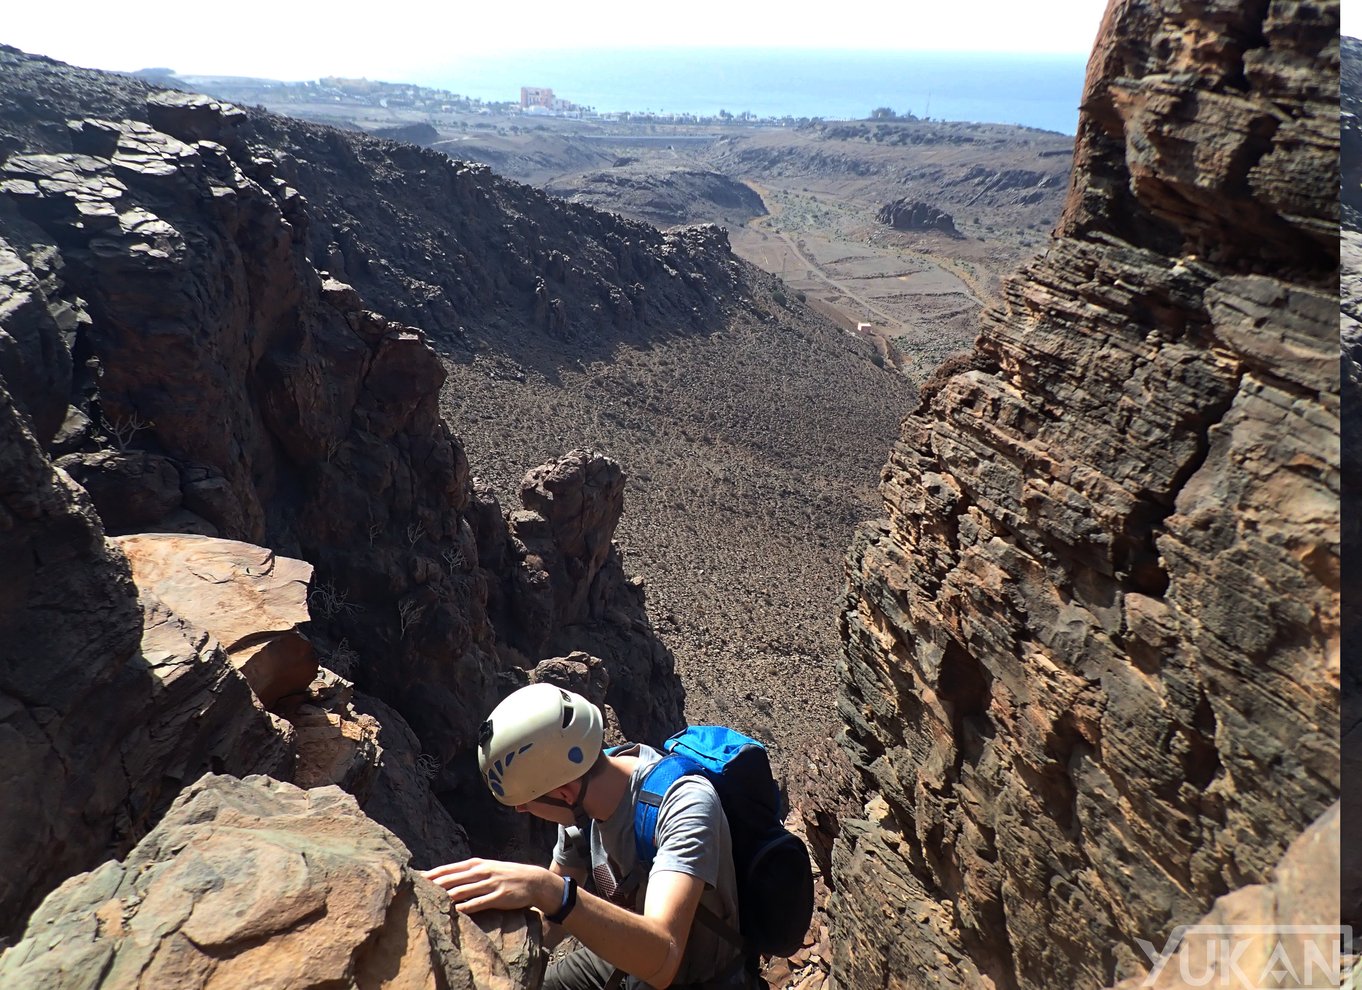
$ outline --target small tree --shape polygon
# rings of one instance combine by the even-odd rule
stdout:
[[[876,120],[892,120],[898,118],[896,113],[891,107],[878,107],[873,110],[871,115],[871,119]]]

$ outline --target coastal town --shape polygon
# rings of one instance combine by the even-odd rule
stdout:
[[[436,127],[469,123],[467,117],[528,118],[543,121],[557,118],[612,123],[675,125],[731,125],[761,127],[799,127],[822,122],[822,118],[790,115],[761,117],[747,110],[730,111],[724,108],[713,114],[652,111],[601,111],[561,97],[551,87],[522,86],[517,97],[499,101],[462,95],[444,89],[366,79],[332,76],[293,82],[246,77],[194,75],[179,75],[166,67],[139,70],[134,75],[160,85],[207,93],[235,103],[265,106],[273,110],[338,124],[362,119],[369,122],[386,114],[407,124],[422,119]]]

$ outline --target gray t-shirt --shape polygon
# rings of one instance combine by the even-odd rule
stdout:
[[[683,776],[668,790],[659,809],[655,838],[658,850],[648,875],[667,870],[693,876],[706,883],[700,902],[734,929],[738,928],[738,902],[729,825],[714,787],[700,775]],[[627,888],[638,865],[633,826],[634,810],[647,769],[666,754],[643,744],[620,751],[615,755],[639,757],[638,764],[632,773],[628,793],[608,819],[592,823],[590,839],[590,864],[568,838],[561,826],[552,860],[565,869],[584,869],[593,877],[597,894],[612,900],[618,888]],[[698,918],[692,927],[680,968],[673,982],[679,984],[705,981],[729,969],[741,951]],[[638,877],[639,887],[632,906],[643,907],[648,877]]]

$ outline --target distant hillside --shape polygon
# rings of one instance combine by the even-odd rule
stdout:
[[[546,191],[570,200],[650,222],[660,227],[717,221],[739,226],[768,212],[759,195],[738,181],[711,171],[689,167],[658,168],[640,164],[636,159],[624,158],[609,169],[559,176],[545,185]]]

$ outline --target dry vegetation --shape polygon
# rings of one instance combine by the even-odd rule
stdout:
[[[451,363],[442,406],[453,430],[465,444],[473,469],[496,487],[506,506],[517,507],[515,494],[525,469],[577,446],[597,447],[622,463],[629,478],[625,515],[617,535],[628,571],[646,578],[651,620],[675,655],[688,691],[687,715],[694,722],[722,720],[775,744],[779,751],[812,730],[831,733],[834,723],[835,618],[842,580],[842,561],[856,523],[878,513],[878,471],[914,398],[906,380],[874,366],[870,346],[815,318],[786,295],[788,310],[772,298],[773,279],[754,310],[741,313],[711,336],[670,336],[645,347],[621,345],[611,359],[546,373],[484,351],[470,363]]]

